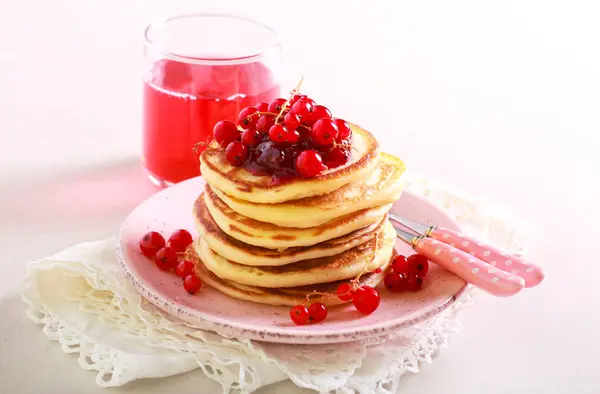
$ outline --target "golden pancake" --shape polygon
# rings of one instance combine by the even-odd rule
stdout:
[[[227,194],[211,185],[212,190],[232,209],[242,215],[260,221],[272,223],[278,226],[304,228],[319,226],[329,221],[361,210],[394,202],[400,197],[403,185],[401,179],[405,169],[403,162],[394,156],[382,153],[378,164],[368,179],[356,181],[350,183],[325,195],[309,197],[275,204],[261,204],[242,200]]]
[[[313,245],[337,238],[369,226],[380,221],[391,208],[391,204],[361,210],[330,221],[316,227],[306,228],[281,227],[276,225],[251,219],[237,213],[227,206],[214,192],[208,185],[206,190],[198,199],[195,204],[195,215],[197,222],[201,206],[205,206],[218,227],[228,235],[247,244],[265,248],[282,250],[287,248],[308,246]]]
[[[386,264],[391,259],[396,234],[390,222],[386,221],[382,233],[373,239],[337,255],[310,260],[306,260],[283,266],[264,266],[260,267],[243,265],[231,261],[221,256],[212,250],[204,240],[200,238],[198,242],[194,242],[194,247],[207,269],[222,279],[229,280],[240,284],[261,287],[274,288],[295,287],[336,281],[355,277],[364,269],[371,271]]]
[[[355,125],[351,125],[353,133],[352,144],[354,149],[351,160],[345,165],[328,170],[315,178],[306,178],[298,177],[277,185],[273,185],[273,179],[270,175],[256,176],[243,168],[230,165],[225,156],[224,150],[215,142],[200,155],[201,173],[207,183],[236,198],[257,203],[275,203],[328,193],[352,181],[366,178],[377,164],[379,155],[379,147],[375,138],[368,132]]]
[[[334,293],[340,284],[348,281],[339,281],[299,287],[275,289],[244,285],[222,279],[215,275],[206,268],[194,250],[190,245],[187,252],[188,258],[194,261],[196,265],[196,273],[206,285],[210,286],[232,297],[243,300],[264,304],[278,306],[276,305],[293,306],[301,304],[305,301],[306,295],[315,291],[325,293]],[[387,269],[392,259],[382,266],[382,272],[368,272],[360,277],[358,284],[374,287],[378,286],[384,279]],[[337,297],[327,297],[323,298],[315,296],[309,299],[322,302],[329,307],[341,304],[349,301],[342,301]]]
[[[343,236],[314,245],[306,247],[294,247],[279,251],[246,244],[228,235],[221,230],[208,211],[202,195],[196,202],[195,209],[196,226],[200,236],[216,253],[227,259],[240,264],[254,266],[280,266],[300,261],[336,255],[368,241],[380,233],[386,216],[381,217],[379,221]]]

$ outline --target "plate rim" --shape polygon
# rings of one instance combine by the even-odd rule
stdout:
[[[160,190],[138,204],[126,217],[119,229],[116,247],[116,253],[119,265],[138,294],[165,313],[170,315],[200,329],[213,331],[223,336],[278,343],[299,344],[318,344],[341,343],[367,339],[386,335],[398,330],[418,324],[442,312],[455,303],[469,285],[465,282],[459,290],[443,303],[410,319],[391,319],[366,326],[362,329],[352,328],[329,330],[325,330],[318,332],[305,332],[289,330],[289,327],[280,327],[274,326],[268,331],[261,331],[254,326],[226,319],[212,315],[208,315],[201,311],[184,305],[178,304],[176,299],[169,298],[157,291],[154,285],[137,277],[127,264],[123,246],[125,246],[123,234],[131,217],[148,202],[182,184],[200,182],[203,189],[207,183],[201,175],[186,180],[168,188]],[[419,199],[431,204],[421,196],[407,190],[403,190],[403,194],[408,193]],[[453,218],[447,217],[457,229],[461,229],[459,225]],[[250,304],[261,305],[250,301],[244,301]]]

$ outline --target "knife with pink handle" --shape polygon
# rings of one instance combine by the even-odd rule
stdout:
[[[501,270],[523,278],[526,287],[532,287],[537,285],[542,282],[544,278],[544,274],[540,267],[526,262],[520,257],[506,252],[492,246],[476,240],[456,231],[436,226],[429,226],[411,221],[407,219],[401,218],[396,215],[390,214],[391,219],[416,232],[420,235],[449,245],[458,249]]]

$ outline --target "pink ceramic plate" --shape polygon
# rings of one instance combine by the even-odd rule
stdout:
[[[171,232],[179,228],[188,229],[196,238],[197,234],[193,224],[192,204],[204,188],[203,178],[198,177],[161,191],[137,207],[128,217],[121,228],[117,254],[123,268],[139,292],[152,303],[167,312],[199,328],[215,331],[227,336],[272,342],[312,344],[346,342],[388,334],[394,331],[423,321],[441,312],[454,302],[465,286],[465,281],[436,265],[431,266],[422,290],[414,293],[391,293],[380,285],[381,304],[373,314],[366,316],[360,314],[351,304],[332,308],[327,319],[322,323],[296,327],[289,318],[290,307],[273,307],[235,299],[207,286],[195,295],[189,295],[183,288],[181,279],[174,274],[161,271],[139,252],[139,240],[143,234],[151,230],[159,231],[167,238]],[[422,222],[433,223],[452,229],[458,229],[458,225],[444,213],[425,200],[409,192],[404,192],[403,196],[393,206],[393,212],[404,217]],[[396,246],[400,254],[414,253],[407,245],[399,241]]]

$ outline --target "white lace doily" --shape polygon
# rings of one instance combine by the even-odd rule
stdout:
[[[439,348],[447,346],[447,336],[460,330],[455,314],[471,301],[468,291],[448,310],[426,322],[397,332],[393,336],[346,344],[324,345],[293,345],[266,343],[224,338],[216,333],[200,331],[162,312],[139,296],[120,270],[115,253],[117,239],[112,239],[76,245],[53,256],[31,263],[22,285],[22,298],[28,304],[27,314],[34,322],[40,324],[48,338],[59,342],[66,353],[78,353],[81,368],[97,371],[97,384],[104,387],[118,386],[139,378],[156,378],[173,375],[199,368],[209,377],[221,384],[224,393],[250,393],[262,386],[290,378],[298,386],[322,392],[377,394],[396,393],[399,378],[406,372],[417,373],[421,362],[430,362],[432,356]],[[445,209],[463,225],[464,231],[489,242],[522,253],[523,226],[505,213],[492,209],[470,197],[432,183],[422,178],[409,176],[407,188],[426,197]]]

